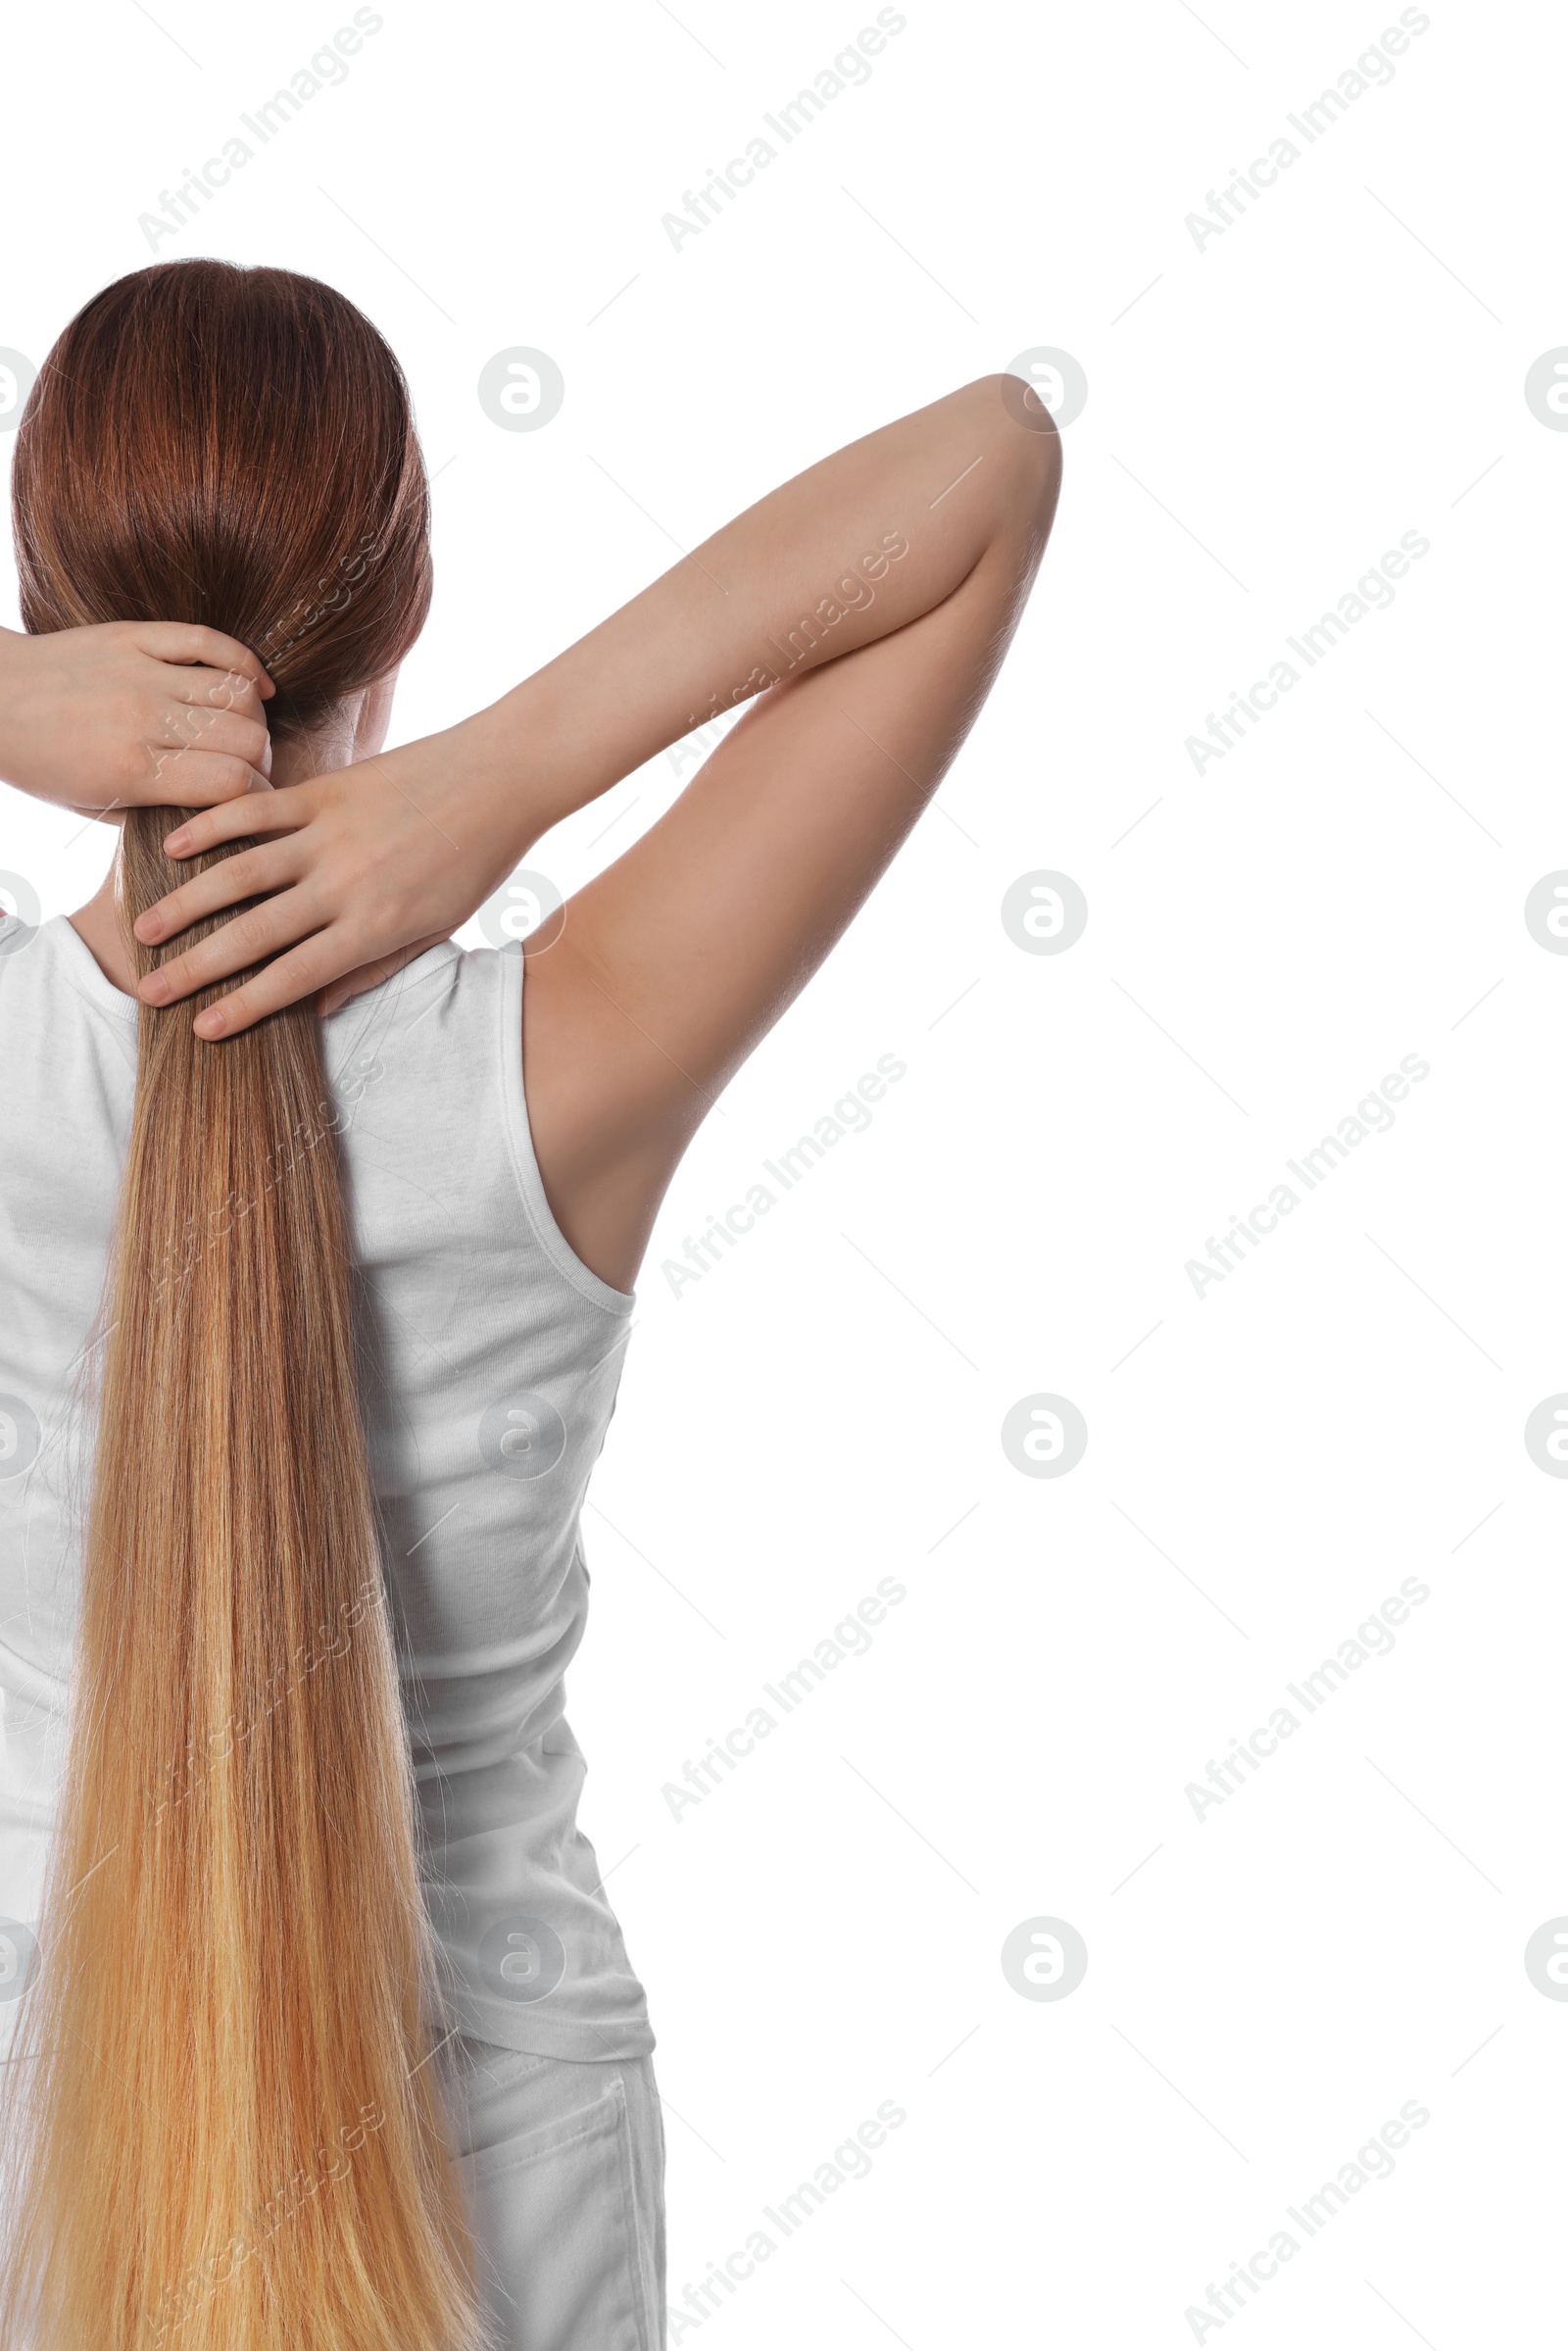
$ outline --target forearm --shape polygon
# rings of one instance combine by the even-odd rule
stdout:
[[[1032,561],[1049,528],[1059,469],[1058,445],[1046,417],[1026,418],[1012,378],[980,380],[834,453],[744,512],[588,635],[459,730],[465,760],[481,770],[498,809],[525,807],[532,840],[696,727],[786,679],[897,630],[944,602],[1000,537],[1014,542],[1020,566]]]
[[[176,829],[166,846],[179,858],[249,839],[238,855],[208,863],[138,919],[137,938],[152,946],[248,896],[266,905],[199,941],[141,983],[148,1002],[171,1002],[259,961],[267,968],[199,1016],[199,1035],[223,1035],[343,978],[368,986],[471,915],[552,828],[707,719],[766,693],[759,720],[776,752],[779,721],[808,719],[829,683],[769,692],[858,652],[860,696],[871,664],[896,686],[893,705],[872,730],[850,713],[825,767],[808,725],[798,761],[788,749],[766,796],[767,857],[795,857],[797,877],[824,855],[842,870],[826,895],[841,905],[912,819],[916,797],[951,758],[1004,650],[1050,528],[1059,477],[1059,447],[1048,414],[1018,378],[985,378],[836,453],[746,511],[620,611],[490,708],[447,731],[221,809],[207,809]],[[743,814],[747,760],[713,759],[679,803]],[[863,771],[844,748],[865,738],[875,757]],[[797,901],[776,893],[775,924]],[[732,730],[725,753],[757,729]],[[884,748],[903,729],[903,756]]]

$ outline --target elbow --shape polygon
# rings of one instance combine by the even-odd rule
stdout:
[[[1041,546],[1050,533],[1058,498],[1062,471],[1061,434],[1051,404],[1052,387],[1048,382],[1034,383],[1011,371],[985,376],[971,388],[989,412],[992,428],[990,446],[1004,481],[1004,500],[1007,522]]]

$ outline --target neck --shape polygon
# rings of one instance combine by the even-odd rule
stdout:
[[[136,981],[135,965],[122,933],[114,887],[118,863],[118,856],[95,896],[69,918],[110,982],[125,994],[134,995]]]

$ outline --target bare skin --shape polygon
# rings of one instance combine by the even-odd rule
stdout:
[[[527,943],[523,1069],[536,1151],[551,1206],[577,1254],[612,1287],[631,1289],[664,1189],[713,1098],[821,962],[896,852],[966,736],[1004,654],[1047,541],[1059,486],[1059,444],[1045,413],[1014,379],[988,377],[849,446],[750,508],[641,595],[493,707],[439,737],[369,757],[384,679],[334,741],[344,759],[277,749],[271,790],[220,799],[168,838],[173,857],[252,835],[256,846],[184,884],[137,922],[143,940],[173,937],[199,915],[262,893],[265,902],[140,983],[144,1000],[170,1004],[265,956],[269,967],[196,1019],[197,1033],[219,1038],[309,994],[328,1008],[466,921],[547,831],[716,711],[752,702],[667,814]],[[108,944],[101,892],[76,926]]]
[[[183,624],[126,622],[70,629],[35,637],[0,629],[0,778],[32,795],[97,816],[126,805],[171,805],[204,808],[267,784],[269,740],[264,706],[275,690],[256,656],[237,641],[209,628]]]
[[[284,789],[317,774],[343,768],[381,751],[389,722],[397,675],[396,669],[338,708],[330,723],[315,733],[264,746],[248,784],[218,778],[225,798],[256,790]],[[112,863],[94,897],[69,918],[89,948],[102,972],[124,994],[135,996],[137,985],[136,967],[125,941],[116,899],[116,866]],[[123,823],[123,809],[83,810],[117,826]],[[411,955],[435,943],[434,936],[410,948]],[[344,1001],[352,989],[339,988],[337,1001]]]

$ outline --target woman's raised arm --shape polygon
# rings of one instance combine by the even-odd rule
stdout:
[[[572,1246],[612,1283],[634,1270],[662,1189],[713,1095],[828,952],[928,799],[975,717],[1005,649],[1051,527],[1059,480],[1059,445],[1048,413],[1018,378],[986,377],[849,446],[772,492],[513,693],[452,732],[190,820],[169,842],[177,856],[256,833],[257,846],[206,869],[140,919],[139,935],[153,941],[250,895],[272,894],[142,982],[143,997],[168,1003],[270,956],[274,959],[197,1020],[200,1033],[219,1037],[304,994],[394,967],[410,948],[464,921],[547,830],[707,718],[753,700],[675,805],[622,857],[576,895],[530,962],[525,1038],[529,1109],[546,1185]]]

